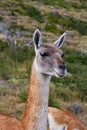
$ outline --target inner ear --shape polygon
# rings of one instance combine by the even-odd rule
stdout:
[[[40,47],[42,43],[42,39],[41,34],[39,30],[40,29],[36,29],[33,35],[33,40],[35,48],[35,51]]]
[[[66,33],[63,33],[59,38],[58,40],[54,42],[54,45],[59,48],[62,47],[63,44],[66,36]]]
[[[61,36],[58,46],[61,47],[61,43],[62,44],[64,40],[64,35],[62,38]]]
[[[36,42],[36,44],[37,49],[39,45],[39,41],[40,35],[37,31],[36,34],[34,38],[35,44]]]

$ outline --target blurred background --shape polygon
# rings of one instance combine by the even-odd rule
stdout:
[[[87,1],[85,0],[28,0],[0,0],[0,112],[3,113],[9,114],[17,118],[21,118],[24,109],[27,96],[29,80],[34,54],[32,39],[33,33],[36,28],[39,28],[42,34],[43,42],[46,43],[52,43],[64,32],[68,33],[67,34],[63,49],[65,55],[64,58],[66,62],[68,73],[66,77],[60,79],[53,77],[51,81],[50,88],[49,102],[49,106],[71,111],[81,120],[87,128]]]

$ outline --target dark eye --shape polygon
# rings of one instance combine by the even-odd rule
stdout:
[[[64,57],[64,53],[62,53],[61,57]]]
[[[47,52],[40,52],[40,55],[44,57],[47,56],[49,56],[49,53]]]

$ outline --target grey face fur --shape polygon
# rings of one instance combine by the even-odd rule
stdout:
[[[39,72],[44,74],[58,77],[62,77],[66,75],[66,66],[64,60],[62,59],[63,55],[63,52],[64,51],[60,50],[60,48],[62,45],[64,41],[66,34],[65,32],[64,34],[60,36],[59,40],[56,41],[53,45],[49,44],[42,44],[42,39],[40,31],[37,29],[36,29],[33,36],[33,40],[35,48],[36,56],[35,58],[37,67]]]

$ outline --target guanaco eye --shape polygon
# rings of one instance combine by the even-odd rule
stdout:
[[[62,53],[61,57],[64,57],[64,53]]]
[[[42,57],[49,56],[48,52],[40,52],[40,54]]]

